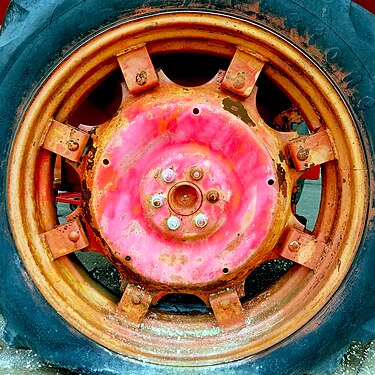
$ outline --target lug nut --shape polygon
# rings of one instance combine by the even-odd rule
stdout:
[[[79,143],[73,140],[69,140],[67,144],[69,150],[72,151],[77,151],[79,147]]]
[[[288,246],[290,251],[294,252],[298,252],[300,248],[300,243],[297,241],[291,241]]]
[[[160,208],[163,205],[164,201],[164,197],[162,195],[158,194],[157,194],[153,196],[152,195],[151,201],[151,205],[156,208]]]
[[[161,176],[163,180],[164,181],[168,183],[169,183],[173,182],[176,178],[176,174],[174,170],[170,168],[163,170]]]
[[[203,175],[203,171],[200,167],[194,166],[190,169],[190,177],[195,180],[199,180],[202,179]]]
[[[138,295],[133,295],[131,299],[131,300],[134,305],[138,305],[141,304],[142,300],[141,302],[141,297]]]
[[[198,214],[194,219],[195,225],[200,228],[204,228],[207,225],[208,221],[208,217],[206,215],[202,214]]]
[[[240,89],[244,87],[246,82],[246,78],[247,74],[244,72],[238,72],[234,80],[233,81],[233,85],[235,89]]]
[[[309,149],[301,148],[300,148],[297,153],[297,159],[300,161],[304,161],[308,159],[309,155]]]
[[[231,302],[228,300],[222,300],[220,303],[220,307],[224,310],[229,310],[231,306]]]
[[[172,216],[170,217],[169,217],[167,221],[167,225],[170,230],[177,230],[180,226],[181,225],[180,220],[178,217]]]
[[[213,189],[211,190],[209,190],[206,195],[207,200],[211,203],[216,203],[219,199],[219,192]]]

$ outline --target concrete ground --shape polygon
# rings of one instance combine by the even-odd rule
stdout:
[[[45,363],[31,350],[8,348],[1,340],[2,334],[4,327],[4,321],[0,315],[0,375],[25,375],[29,374],[36,375],[85,375],[75,373],[65,370],[55,368]],[[369,343],[353,342],[341,361],[338,367],[331,375],[375,375],[375,340]],[[319,181],[308,181],[305,185],[297,210],[298,214],[307,218],[307,228],[312,229],[316,219],[320,201],[320,185]],[[313,375],[321,375],[319,374],[310,374]]]

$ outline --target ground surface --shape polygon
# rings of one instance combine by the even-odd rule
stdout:
[[[36,375],[76,375],[78,374],[65,370],[57,369],[43,362],[33,351],[24,349],[8,348],[1,340],[4,324],[4,319],[0,316],[0,375],[25,375],[29,374]],[[340,363],[339,367],[330,375],[375,375],[375,341],[367,343],[356,342],[352,344]],[[305,185],[300,201],[297,207],[297,213],[307,219],[307,228],[312,229],[314,225],[319,207],[320,199],[320,181],[308,181]],[[61,219],[67,214],[64,211],[66,207],[61,206],[58,210]],[[104,275],[105,271],[99,272],[108,278],[108,275]],[[90,268],[90,263],[85,265]],[[102,270],[107,269],[103,266]],[[319,374],[310,374],[313,375],[321,375]]]

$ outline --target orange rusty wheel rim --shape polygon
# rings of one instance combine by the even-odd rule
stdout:
[[[359,245],[366,218],[367,196],[367,170],[363,151],[354,121],[343,99],[331,82],[313,62],[291,43],[256,23],[214,13],[174,12],[130,20],[102,31],[69,54],[54,70],[35,94],[22,119],[13,144],[8,177],[8,202],[10,221],[19,253],[32,280],[55,310],[75,328],[96,342],[114,351],[139,360],[168,365],[195,366],[218,364],[244,358],[268,348],[294,333],[318,313],[341,284],[352,263]],[[127,107],[137,102],[138,98],[148,98],[144,85],[154,93],[170,83],[151,72],[136,73],[126,57],[133,52],[140,63],[150,55],[186,50],[231,58],[230,66],[217,91],[221,95],[244,104],[256,135],[282,173],[283,178],[268,179],[277,190],[278,204],[273,219],[275,229],[267,234],[261,245],[262,254],[257,253],[236,276],[241,277],[252,269],[248,264],[257,265],[268,259],[285,258],[294,260],[297,264],[268,289],[252,299],[240,302],[241,290],[228,273],[205,292],[192,291],[213,307],[214,314],[174,314],[147,308],[138,322],[128,318],[125,307],[111,294],[89,277],[87,273],[68,256],[51,252],[47,234],[58,224],[54,202],[53,183],[54,154],[47,145],[52,118],[64,133],[66,120],[93,88],[120,65],[128,85]],[[261,70],[296,106],[308,124],[311,134],[304,139],[293,133],[280,133],[268,128],[256,110],[254,85]],[[305,231],[294,217],[290,205],[293,183],[313,164],[322,164],[322,196],[318,219],[311,234]],[[138,306],[167,294],[167,289],[140,284],[145,293],[137,299],[130,287],[125,290]],[[222,312],[226,301],[229,309],[240,315],[240,325],[228,325]],[[69,233],[69,240],[87,247],[87,242],[80,243],[79,234],[85,230],[78,226]],[[69,128],[76,137],[67,145],[73,158],[82,138]],[[217,201],[219,194],[211,187],[198,199]],[[184,188],[195,187],[201,177],[193,169],[190,181]],[[93,230],[86,238],[94,248],[101,246]],[[171,198],[177,216],[180,212],[179,201],[171,191]],[[232,293],[227,300],[221,299],[226,281]],[[276,159],[280,150],[290,152],[281,160]],[[192,212],[196,213],[200,206],[194,200]],[[108,256],[114,263],[119,261],[111,252]],[[103,133],[99,142],[110,142]],[[108,163],[102,156],[101,170]],[[136,77],[133,89],[130,80]],[[52,148],[57,149],[52,137]]]

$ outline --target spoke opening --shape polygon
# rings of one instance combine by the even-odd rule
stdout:
[[[169,294],[161,298],[153,308],[163,312],[183,314],[196,314],[207,313],[212,312],[212,309],[206,306],[206,304],[197,296],[190,294],[174,293],[176,294]]]
[[[295,210],[297,219],[303,224],[304,224],[309,231],[313,230],[317,221],[321,203],[322,187],[322,183],[321,172],[311,171],[310,169],[310,179],[308,175],[306,176],[309,178],[303,179],[299,179],[295,188],[295,192],[292,198],[292,206],[295,202],[296,206]],[[315,173],[315,176],[311,175]]]
[[[254,297],[267,289],[283,276],[293,265],[295,263],[289,260],[277,259],[275,260],[270,260],[263,263],[257,267],[250,273],[245,282],[245,296],[241,299],[246,301]]]
[[[195,53],[170,53],[172,54],[153,55],[151,57],[156,70],[161,69],[170,80],[179,85],[189,87],[201,86],[213,79],[220,70],[227,70],[230,62],[227,58],[205,54]]]
[[[111,119],[117,112],[122,100],[122,89],[121,85],[124,80],[124,78],[119,68],[106,77],[91,91],[87,97],[68,118],[68,123],[73,126],[79,126],[80,124],[87,125],[99,125]]]

